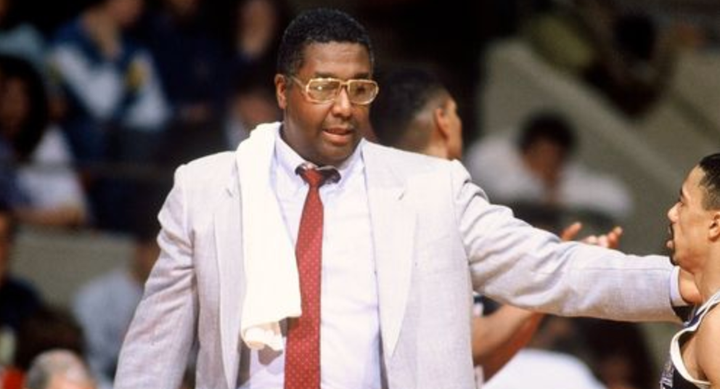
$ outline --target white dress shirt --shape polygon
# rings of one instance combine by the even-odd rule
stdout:
[[[321,305],[321,387],[325,389],[348,388],[379,388],[381,383],[378,299],[372,238],[361,143],[353,154],[339,169],[341,177],[340,182],[326,184],[319,189],[324,208]],[[304,160],[278,136],[272,165],[271,182],[293,244],[296,242],[300,219],[308,187],[295,170]],[[273,351],[267,347],[258,351],[243,349],[243,360],[249,360],[248,364],[240,367],[240,389],[282,389],[284,381],[284,353]]]

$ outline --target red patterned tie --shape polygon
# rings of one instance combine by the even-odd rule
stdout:
[[[320,389],[320,323],[321,267],[323,224],[323,207],[319,193],[319,187],[329,180],[336,180],[340,177],[335,169],[318,169],[314,167],[300,166],[296,172],[308,183],[309,188],[301,217],[296,246],[296,256],[300,283],[302,315],[298,318],[289,320],[286,349],[285,372],[285,389]]]

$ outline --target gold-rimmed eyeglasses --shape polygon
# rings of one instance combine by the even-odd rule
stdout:
[[[301,80],[291,75],[290,78],[303,88],[304,94],[309,101],[318,104],[326,103],[334,101],[344,87],[346,89],[349,100],[352,104],[363,105],[368,105],[374,100],[379,91],[379,86],[375,81],[367,79],[354,79],[344,80],[333,78],[312,78],[305,83]]]

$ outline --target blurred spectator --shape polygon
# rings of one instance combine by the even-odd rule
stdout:
[[[162,95],[152,59],[146,51],[128,39],[124,31],[136,21],[142,10],[144,0],[93,0],[79,16],[59,29],[54,38],[50,52],[51,65],[66,93],[69,107],[63,125],[76,155],[82,162],[102,160],[113,152],[110,136],[123,130],[151,133],[161,131],[168,114],[165,99]]]
[[[10,364],[15,353],[15,346],[18,331],[24,320],[36,313],[41,306],[41,298],[35,287],[23,280],[13,277],[11,269],[11,256],[17,232],[17,225],[9,209],[0,204],[0,359],[0,365]]]
[[[542,112],[529,118],[522,127],[515,145],[503,137],[493,137],[481,140],[471,145],[466,155],[466,165],[472,176],[495,202],[517,206],[523,205],[586,214],[597,220],[608,219],[602,225],[620,221],[628,217],[632,209],[631,197],[623,184],[613,177],[594,172],[573,161],[571,157],[575,150],[576,138],[575,130],[563,117],[554,113]]]
[[[24,59],[31,63],[37,71],[44,75],[45,69],[45,42],[43,37],[37,29],[32,25],[20,19],[16,7],[18,0],[0,0],[0,54],[16,56]]]
[[[236,82],[228,102],[228,109],[225,122],[225,137],[229,148],[234,149],[248,136],[250,131],[260,124],[274,122],[282,119],[282,114],[279,108],[272,88],[259,81],[264,79],[251,74],[240,78]]]
[[[0,386],[4,389],[21,389],[25,380],[25,375],[34,359],[39,355],[47,351],[55,349],[65,349],[81,356],[83,351],[82,334],[81,329],[69,313],[62,309],[44,306],[22,321],[17,334],[17,350],[14,357],[13,365],[5,369]]]
[[[285,0],[234,0],[234,8],[231,13],[234,17],[231,34],[233,54],[231,74],[231,78],[244,77],[249,70],[265,70],[264,75],[259,75],[260,79],[271,80],[275,70],[276,51],[283,31],[289,20],[289,12]]]
[[[68,108],[61,125],[66,134],[78,162],[94,168],[87,178],[88,192],[96,225],[101,228],[127,230],[129,222],[122,206],[135,191],[128,181],[130,167],[152,161],[169,111],[158,81],[152,59],[148,52],[128,39],[125,31],[138,19],[143,7],[143,0],[92,0],[78,17],[61,27],[54,38],[50,52],[51,66],[65,92]],[[129,170],[125,177],[107,179],[108,174],[118,175]],[[100,163],[116,163],[112,170]]]
[[[35,358],[27,374],[24,387],[27,389],[95,389],[96,386],[90,374],[86,365],[79,356],[68,350],[57,349],[42,353]]]
[[[659,98],[669,81],[674,57],[672,50],[654,19],[645,13],[638,13],[619,14],[613,22],[610,41],[598,48],[598,60],[586,71],[585,78],[617,104],[619,108],[629,115],[638,115],[647,111]]]
[[[150,10],[137,27],[138,38],[147,44],[156,62],[164,91],[169,100],[172,111],[171,131],[176,132],[197,130],[206,132],[220,129],[216,126],[220,119],[223,98],[227,88],[226,83],[217,81],[227,79],[227,58],[224,54],[221,42],[209,33],[209,29],[203,20],[205,9],[201,0],[161,0],[159,6]],[[174,134],[167,138],[172,141]]]
[[[17,351],[14,358],[15,364],[21,371],[27,371],[33,359],[42,352],[57,348],[61,348],[70,350],[82,356],[84,352],[83,334],[81,327],[68,311],[63,308],[47,306],[42,306],[23,320],[18,330],[17,343]]]
[[[17,78],[22,69],[27,69],[27,66],[21,66],[22,60],[2,55],[0,59],[0,109],[3,113],[0,119],[0,202],[12,209],[29,206],[29,197],[23,192],[20,186],[17,169],[20,155],[27,155],[40,139],[41,133],[44,128],[44,112],[41,107],[34,115],[28,115],[31,108],[37,109],[37,104],[32,104],[29,100],[34,102],[37,90],[33,87],[26,95],[31,95],[25,100],[17,98],[12,94],[22,88],[21,81],[5,82],[10,80],[9,74],[15,73]]]
[[[576,325],[584,340],[592,369],[600,380],[610,389],[653,389],[657,387],[657,370],[644,334],[638,323],[616,322],[598,319],[581,318],[575,320]]]
[[[13,208],[21,222],[45,226],[73,227],[84,224],[86,216],[84,195],[77,176],[70,165],[71,159],[68,147],[58,128],[54,126],[48,126],[47,115],[48,104],[44,86],[39,74],[25,60],[0,55],[0,141],[6,143],[10,148],[7,162],[16,173],[16,186],[23,200],[14,202]]]
[[[668,32],[661,28],[651,16],[638,10],[631,12],[623,12],[613,2],[593,0],[580,0],[572,2],[544,2],[538,13],[530,19],[526,26],[527,37],[538,53],[551,63],[585,81],[600,91],[624,113],[632,116],[641,115],[654,105],[667,85],[675,57],[675,45]]]
[[[558,388],[589,389],[602,389],[606,386],[599,382],[582,358],[578,357],[582,353],[576,350],[582,350],[582,340],[571,319],[550,316],[545,319],[529,346],[521,351],[494,377],[485,385],[485,389]]]
[[[102,386],[110,386],[114,377],[118,357],[122,343],[136,307],[142,297],[144,284],[159,254],[159,248],[155,239],[159,228],[153,225],[135,233],[133,256],[128,263],[93,279],[81,287],[73,302],[73,311],[84,332],[88,363],[93,374]]]

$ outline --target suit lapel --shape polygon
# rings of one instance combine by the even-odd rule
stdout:
[[[229,388],[235,388],[239,351],[240,316],[244,299],[243,277],[244,278],[241,215],[240,196],[236,173],[230,181],[221,205],[216,209],[214,217],[214,226],[217,254],[220,295],[219,309],[220,323],[220,340],[225,374]]]
[[[384,354],[388,360],[392,357],[397,343],[409,294],[412,272],[413,247],[416,215],[404,199],[405,191],[405,184],[401,177],[393,171],[386,158],[382,158],[377,154],[380,149],[366,142],[363,149],[363,156],[366,169],[366,178],[377,273],[381,329]]]

